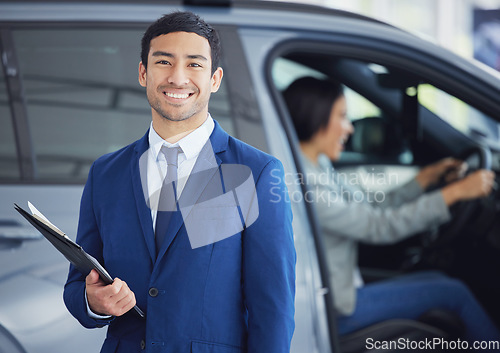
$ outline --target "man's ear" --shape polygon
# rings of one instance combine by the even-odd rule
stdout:
[[[213,75],[211,80],[212,82],[211,92],[213,93],[217,92],[220,86],[222,79],[223,75],[223,71],[221,67],[218,67],[215,71]]]
[[[141,86],[146,87],[146,69],[142,62],[142,60],[139,64],[139,68],[138,69],[139,73],[138,80]]]

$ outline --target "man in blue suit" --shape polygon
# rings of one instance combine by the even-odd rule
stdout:
[[[143,138],[94,162],[82,196],[77,241],[84,249],[102,263],[115,278],[113,284],[105,285],[93,269],[86,277],[71,266],[64,293],[65,306],[87,328],[110,326],[101,352],[185,352],[224,353],[237,352],[270,353],[289,352],[294,326],[295,254],[293,242],[291,209],[285,198],[277,199],[275,193],[286,194],[282,165],[278,160],[228,135],[208,113],[209,94],[218,90],[223,74],[219,66],[220,46],[217,33],[199,17],[189,12],[176,12],[161,18],[150,26],[143,36],[139,81],[145,88],[152,111],[151,127]],[[136,305],[147,314],[142,318],[131,310]],[[170,206],[164,206],[165,194],[171,194]]]

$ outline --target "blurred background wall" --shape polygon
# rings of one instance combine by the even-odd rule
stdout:
[[[500,71],[500,0],[356,0],[287,0],[289,1],[315,4],[349,11],[366,15],[397,26],[441,45],[467,58],[474,58]]]

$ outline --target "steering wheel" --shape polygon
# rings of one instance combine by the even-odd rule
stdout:
[[[480,199],[476,199],[472,200],[459,202],[450,207],[451,220],[439,227],[439,235],[435,240],[435,245],[448,243],[453,238],[471,221],[475,210],[479,207]],[[467,174],[480,169],[491,169],[492,159],[490,148],[479,145],[467,149],[460,153],[456,158],[464,161],[476,157],[478,161],[476,168],[470,168],[471,163],[469,163],[469,168]]]

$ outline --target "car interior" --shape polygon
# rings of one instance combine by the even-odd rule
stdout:
[[[436,79],[411,72],[397,65],[387,65],[382,62],[308,51],[287,53],[276,58],[273,63],[271,73],[273,83],[278,92],[283,92],[290,83],[301,76],[330,77],[344,84],[348,110],[347,114],[355,129],[339,161],[333,163],[336,170],[355,176],[362,181],[360,187],[366,192],[387,191],[413,178],[419,168],[442,158],[451,156],[464,160],[468,166],[468,172],[481,168],[491,169],[499,174],[499,124],[475,107],[472,101],[466,103],[458,94],[451,94],[439,87]],[[368,283],[419,270],[439,270],[466,283],[495,321],[500,324],[500,312],[496,303],[500,288],[494,279],[499,275],[499,261],[500,242],[498,238],[500,222],[496,216],[500,205],[500,190],[495,186],[491,194],[484,199],[456,204],[451,209],[452,221],[392,245],[359,245],[359,264],[364,282]],[[418,322],[384,322],[340,338],[340,352],[365,352],[363,337],[378,337],[395,339],[403,334],[420,337],[458,337],[462,334],[460,320],[447,312],[430,312]],[[445,185],[441,182],[432,189]]]

